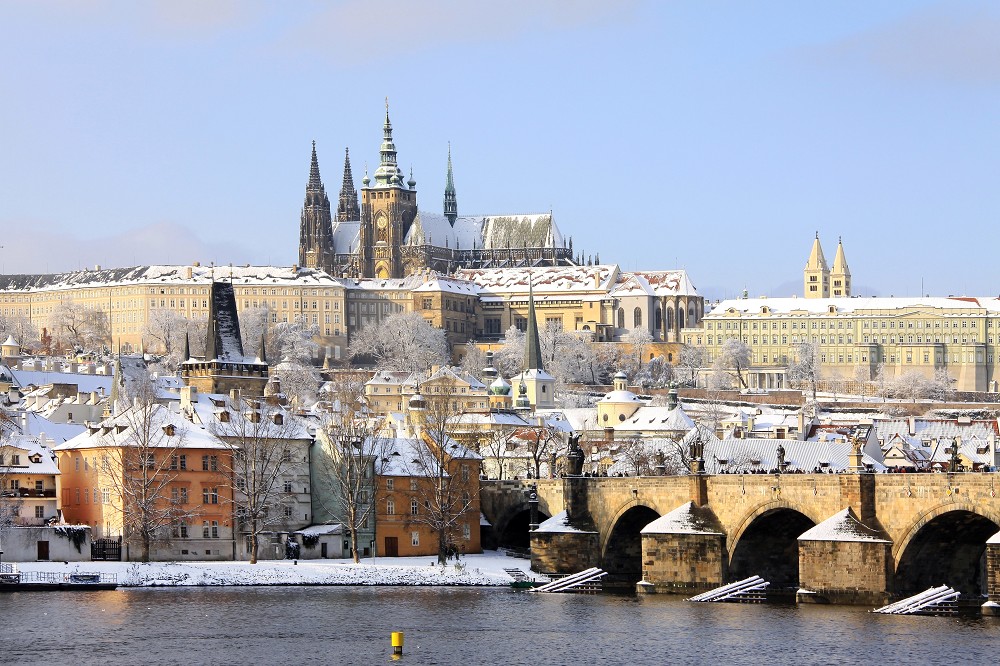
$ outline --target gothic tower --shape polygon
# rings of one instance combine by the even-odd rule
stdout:
[[[337,213],[337,221],[352,221],[360,219],[360,210],[357,190],[355,189],[349,155],[349,149],[345,149],[345,162],[342,186],[340,192]]]
[[[830,294],[829,284],[830,276],[830,271],[824,256],[817,231],[810,255],[804,270],[804,298],[828,298]]]
[[[300,228],[299,265],[305,267],[332,270],[334,250],[332,240],[332,224],[330,204],[321,179],[315,145],[313,140],[309,179],[307,184],[305,199],[301,215]]]
[[[358,271],[363,277],[386,278],[399,278],[404,276],[402,256],[403,241],[417,213],[415,182],[411,176],[408,182],[403,182],[403,173],[398,166],[396,149],[393,140],[387,101],[380,156],[380,165],[376,171],[373,180],[363,179]]]
[[[454,182],[450,143],[449,141],[448,152],[447,171],[446,186],[444,194],[444,214],[453,228],[458,215],[456,192]]]
[[[851,275],[847,264],[842,242],[838,237],[838,247],[836,253],[834,262],[830,274],[831,296],[836,297],[851,297]]]

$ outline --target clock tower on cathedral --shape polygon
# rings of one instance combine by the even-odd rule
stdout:
[[[362,181],[361,200],[361,221],[359,233],[359,253],[357,270],[363,278],[404,278],[402,251],[403,241],[417,213],[415,182],[411,174],[409,180],[404,182],[404,175],[398,166],[396,149],[393,140],[387,101],[383,140],[380,150],[380,164],[372,180],[366,173]]]

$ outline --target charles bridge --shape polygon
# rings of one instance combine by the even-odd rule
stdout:
[[[631,477],[570,477],[521,481],[483,481],[480,503],[500,546],[530,547],[533,570],[565,574],[597,565],[609,572],[608,584],[637,585],[641,591],[692,594],[756,574],[771,582],[771,590],[786,590],[801,602],[877,604],[946,583],[972,599],[988,592],[987,614],[1000,599],[1000,474],[992,473],[846,474],[758,474]],[[531,530],[533,503],[541,527]]]

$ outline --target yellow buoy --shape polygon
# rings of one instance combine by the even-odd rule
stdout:
[[[404,636],[403,632],[391,632],[391,643],[393,650],[393,655],[402,655],[403,652]]]

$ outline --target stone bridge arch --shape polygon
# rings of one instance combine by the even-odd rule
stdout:
[[[642,578],[642,542],[640,532],[645,526],[660,517],[661,513],[647,503],[636,500],[624,504],[615,511],[612,519],[600,536],[601,567],[609,573],[604,582],[607,587],[631,587]]]
[[[737,580],[758,574],[770,582],[774,590],[799,587],[799,567],[798,536],[827,518],[813,515],[809,509],[796,503],[781,499],[775,499],[758,505],[748,512],[730,533],[726,546],[728,553],[728,579]]]
[[[1000,532],[1000,514],[969,502],[947,502],[921,512],[894,542],[891,550],[894,567],[893,583],[897,594],[906,595],[922,591],[928,587],[945,584],[953,587],[966,595],[978,595],[986,590],[985,556],[987,539]]]
[[[493,533],[498,547],[529,548],[530,503],[525,501],[507,507],[504,512],[493,525]],[[542,522],[552,516],[541,508],[541,502],[538,511],[538,521]]]

